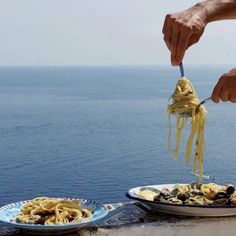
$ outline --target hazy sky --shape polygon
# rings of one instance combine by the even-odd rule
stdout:
[[[187,8],[197,2],[192,0],[118,0],[8,0],[0,0],[0,65],[102,65],[113,64],[117,65],[144,64],[169,64],[169,53],[164,45],[162,33],[161,33],[163,21],[166,14]],[[185,63],[190,64],[236,64],[236,20],[218,22],[208,25],[204,35],[199,43],[189,50],[185,58]]]

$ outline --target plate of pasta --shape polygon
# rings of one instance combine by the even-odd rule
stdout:
[[[29,200],[13,203],[0,207],[0,221],[4,223],[9,224],[13,227],[29,231],[38,232],[45,232],[68,231],[75,230],[79,228],[87,226],[92,223],[99,220],[107,215],[109,211],[106,207],[96,202],[82,199],[60,198],[39,197]]]
[[[235,187],[231,184],[227,184],[221,185],[214,183],[203,183],[194,182],[186,184],[172,184],[152,185],[137,187],[130,189],[126,195],[128,198],[133,199],[138,201],[149,209],[154,211],[176,215],[207,217],[232,216],[236,216],[236,192]]]

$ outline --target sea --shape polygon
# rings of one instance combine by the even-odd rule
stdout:
[[[103,203],[129,201],[125,195],[129,189],[136,186],[171,183],[185,183],[198,180],[198,176],[192,175],[192,161],[186,166],[184,162],[184,156],[187,136],[191,126],[190,121],[185,127],[181,142],[179,159],[174,161],[167,147],[168,139],[168,121],[167,108],[170,97],[180,76],[178,68],[169,66],[37,66],[27,67],[0,67],[0,205],[12,202],[29,199],[40,196],[59,197],[73,197],[94,200]],[[209,101],[205,106],[208,112],[205,133],[204,182],[210,182],[236,184],[236,104],[222,102],[218,104]],[[192,82],[197,91],[200,99],[209,97],[216,83],[221,75],[230,69],[230,66],[185,66],[185,74]],[[172,128],[172,145],[174,145],[175,118],[171,120]]]

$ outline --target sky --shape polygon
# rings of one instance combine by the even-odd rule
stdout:
[[[183,10],[198,2],[191,0],[169,0],[165,1],[161,0],[33,0],[0,0],[0,65],[170,65],[170,55],[163,41],[162,28],[163,22],[166,14]],[[198,44],[188,50],[184,59],[185,64],[203,65],[216,64],[236,64],[236,48],[235,44],[236,32],[236,20],[234,21],[227,21],[215,22],[208,25],[203,36]]]

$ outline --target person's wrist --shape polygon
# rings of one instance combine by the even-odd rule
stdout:
[[[227,19],[235,19],[235,18],[234,14],[232,17],[232,10],[233,8],[235,12],[236,5],[236,1],[234,0],[207,0],[205,1],[198,4],[196,4],[200,6],[204,9],[205,13],[205,18],[207,23],[209,23],[215,21]],[[230,13],[231,11],[231,15]]]
[[[202,2],[198,3],[197,4],[193,6],[193,7],[197,13],[199,18],[202,22],[204,25],[205,26],[209,23],[211,18],[210,14],[211,12],[209,10],[209,4],[211,4],[207,1]]]
[[[205,1],[201,3],[200,4],[204,10],[203,9],[205,16],[204,15],[205,19],[206,24],[207,24],[215,20],[216,10],[215,11],[217,3],[216,1],[208,0],[209,1]]]

